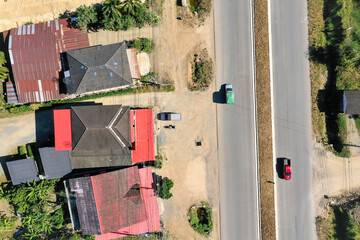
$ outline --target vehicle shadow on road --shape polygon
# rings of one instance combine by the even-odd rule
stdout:
[[[284,160],[284,158],[277,158],[276,161],[276,171],[279,178],[282,179],[284,178],[282,168]]]
[[[220,89],[219,91],[215,92],[213,92],[213,102],[215,103],[222,104],[226,104],[225,91],[225,84],[223,84]]]

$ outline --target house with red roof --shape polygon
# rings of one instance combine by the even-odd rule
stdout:
[[[98,175],[76,178],[68,180],[67,194],[72,196],[76,200],[69,203],[73,226],[79,227],[84,235],[95,235],[97,240],[102,240],[113,239],[127,236],[159,231],[161,230],[159,213],[156,196],[154,192],[152,172],[150,168],[144,168],[140,169],[136,166],[131,167]]]
[[[128,106],[116,105],[89,105],[85,106],[73,106],[68,109],[54,110],[55,151],[70,151],[70,156],[72,169],[96,168],[122,166],[131,166],[136,163],[151,161],[155,161],[154,128],[153,109],[132,109]]]
[[[9,81],[6,85],[8,94],[7,99],[8,103],[19,103],[44,102],[64,97],[65,95],[60,92],[59,80],[60,78],[59,74],[62,69],[61,54],[65,52],[82,48],[89,47],[89,40],[86,32],[73,28],[69,27],[68,19],[59,19],[45,22],[17,27],[12,29],[3,35],[8,36],[8,48],[13,76],[13,81]]]

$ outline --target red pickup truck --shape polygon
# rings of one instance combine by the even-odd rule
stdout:
[[[283,161],[283,176],[285,180],[290,180],[291,178],[291,163],[290,159],[286,158],[284,158]]]

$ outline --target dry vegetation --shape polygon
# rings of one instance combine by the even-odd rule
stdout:
[[[310,61],[310,74],[311,86],[312,108],[313,134],[315,135],[318,142],[326,142],[327,140],[326,131],[325,114],[320,112],[318,105],[318,93],[320,89],[323,89],[327,79],[327,70],[325,65],[314,61]],[[326,42],[326,38],[324,33],[325,25],[323,17],[323,10],[324,0],[313,0],[308,2],[308,9],[309,29],[309,44],[310,48],[325,48]]]
[[[274,184],[267,182],[273,180],[273,166],[272,143],[271,109],[271,99],[269,57],[268,20],[267,18],[268,14],[267,1],[261,0],[255,0],[254,3],[255,25],[255,40],[256,62],[257,108],[258,130],[259,163],[260,181],[261,226],[262,239],[273,240],[271,239],[276,239],[274,199]]]

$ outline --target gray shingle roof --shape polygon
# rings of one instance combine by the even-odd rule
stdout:
[[[131,75],[130,65],[126,51],[127,47],[125,42],[101,46],[97,46],[76,50],[70,51],[66,53],[67,60],[70,72],[70,77],[64,80],[67,88],[67,93],[72,94],[78,94],[128,85],[132,84],[133,82]]]
[[[348,91],[344,91],[343,98],[343,112],[346,114],[360,114],[360,91],[358,90],[350,90]]]
[[[71,107],[72,137],[73,149],[71,152],[71,165],[73,169],[115,166],[128,166],[132,164],[131,153],[130,111],[130,107],[127,107],[119,105],[108,105],[104,106],[100,105],[92,105],[90,106],[77,106]]]
[[[6,163],[8,168],[13,185],[17,185],[22,183],[31,182],[34,180],[38,181],[39,180],[38,176],[38,172],[34,159],[30,158],[26,159],[18,160],[14,161],[10,161]]]
[[[50,148],[46,147],[44,148],[39,148],[40,155],[41,157],[41,161],[44,169],[45,175],[47,179],[61,178],[72,172],[69,151],[55,151],[55,150],[54,146]]]

